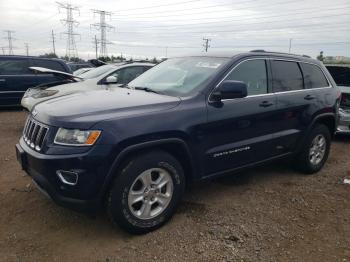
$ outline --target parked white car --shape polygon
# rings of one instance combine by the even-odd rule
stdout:
[[[110,64],[98,67],[80,75],[78,77],[70,74],[43,68],[33,67],[31,69],[39,73],[48,74],[54,74],[58,75],[61,74],[63,79],[70,78],[68,83],[63,82],[51,83],[28,89],[22,99],[21,104],[26,110],[31,111],[35,105],[44,101],[54,98],[80,92],[84,92],[104,88],[116,87],[128,83],[155,65],[151,63],[126,63]]]

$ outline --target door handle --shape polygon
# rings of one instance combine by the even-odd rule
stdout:
[[[311,100],[315,99],[315,96],[309,95],[308,95],[303,98],[306,100]]]
[[[273,105],[274,104],[268,101],[264,101],[258,105],[261,107],[268,107]]]

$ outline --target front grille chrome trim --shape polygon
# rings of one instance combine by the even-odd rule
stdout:
[[[28,146],[37,151],[41,151],[43,144],[44,144],[47,133],[48,133],[49,127],[35,120],[30,116],[29,116],[24,127],[23,132],[23,139]]]

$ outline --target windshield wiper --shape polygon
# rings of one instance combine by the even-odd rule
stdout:
[[[134,87],[135,90],[142,90],[148,92],[152,92],[157,94],[161,94],[161,93],[152,89],[148,87]]]

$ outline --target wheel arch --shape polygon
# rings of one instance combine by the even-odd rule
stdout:
[[[191,155],[190,149],[185,141],[179,138],[168,138],[154,141],[150,141],[131,145],[125,148],[118,154],[111,167],[104,181],[100,196],[101,199],[103,200],[117,174],[118,167],[124,164],[125,161],[134,155],[143,153],[154,150],[162,150],[172,155],[179,161],[183,168],[187,184],[192,182],[195,179],[196,169],[193,157]]]

